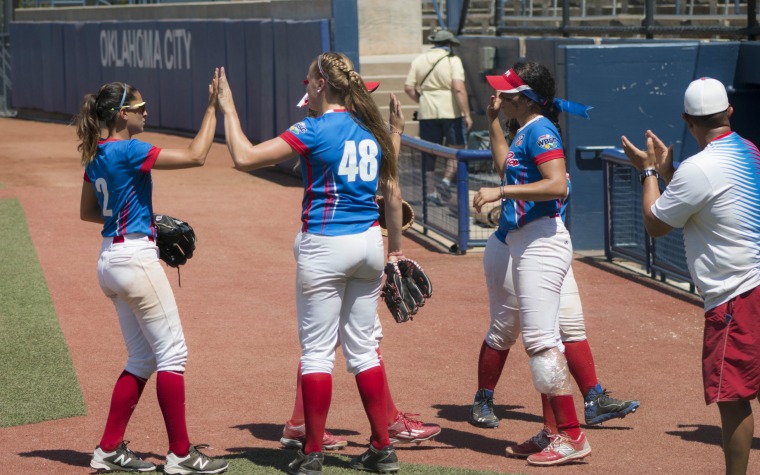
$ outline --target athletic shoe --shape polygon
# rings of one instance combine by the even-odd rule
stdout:
[[[393,445],[389,445],[381,450],[377,450],[370,444],[369,449],[361,455],[352,459],[350,463],[353,469],[381,473],[393,473],[398,472],[400,468],[397,456]]]
[[[450,187],[452,185],[446,185],[442,180],[436,187],[436,192],[446,203],[451,199],[452,193]]]
[[[205,448],[209,446],[203,445],[195,446],[191,445],[187,456],[179,457],[170,451],[167,456],[164,468],[164,473],[169,474],[191,475],[192,474],[214,474],[224,472],[228,467],[228,462],[223,459],[209,457],[199,451],[198,448]]]
[[[297,448],[302,449],[306,440],[306,435],[305,424],[297,426],[293,426],[286,423],[284,428],[282,437],[280,441],[283,446],[289,448]],[[323,436],[322,447],[325,450],[337,450],[347,446],[347,440],[325,431]]]
[[[412,418],[412,416],[419,416],[419,414],[414,414],[399,412],[394,422],[388,426],[389,437],[392,444],[401,443],[414,443],[418,444],[436,436],[441,432],[441,428],[438,424],[426,423]]]
[[[452,196],[452,193],[450,189],[450,185],[448,186],[441,182],[436,186],[436,190],[434,192],[428,193],[427,197],[428,201],[435,205],[442,206],[446,206],[449,202]]]
[[[112,452],[106,452],[101,449],[99,445],[95,449],[90,465],[93,469],[111,471],[142,472],[156,471],[156,466],[152,463],[144,461],[127,447],[128,441],[122,441],[116,449]]]
[[[494,413],[493,404],[493,390],[481,389],[476,393],[468,421],[473,425],[484,428],[497,428],[499,425],[499,420]]]
[[[317,475],[322,473],[322,469],[324,458],[323,452],[313,452],[309,454],[305,454],[299,449],[297,453],[297,457],[288,465],[288,473],[292,475]]]
[[[566,433],[562,432],[559,435],[555,436],[550,444],[540,452],[530,455],[527,459],[528,463],[532,465],[547,466],[559,465],[567,463],[574,460],[580,460],[587,456],[591,453],[591,448],[586,438],[585,434],[581,432],[577,440],[572,440]]]
[[[584,398],[585,412],[584,410],[585,422],[588,425],[595,425],[614,418],[624,418],[627,414],[635,412],[640,405],[640,402],[636,400],[625,401],[609,397],[607,390],[602,388],[598,383],[594,388],[590,389]]]
[[[542,451],[551,444],[552,440],[555,436],[551,432],[548,427],[544,427],[538,434],[520,444],[508,447],[507,446],[506,453],[507,457],[526,458],[531,455],[538,453]]]

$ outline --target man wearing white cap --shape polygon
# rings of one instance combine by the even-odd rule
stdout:
[[[733,112],[722,82],[709,78],[700,78],[691,83],[685,93],[683,119],[702,150],[681,163],[676,171],[673,166],[672,151],[651,131],[646,132],[646,150],[637,149],[624,135],[622,142],[626,154],[640,173],[643,190],[643,215],[647,231],[653,237],[663,236],[675,228],[682,227],[690,274],[704,300],[705,318],[702,369],[706,404],[718,403],[723,433],[723,447],[727,474],[745,474],[755,429],[750,401],[758,396],[760,388],[760,255],[760,152],[756,146],[731,130],[729,119]],[[660,194],[657,175],[663,178],[668,187]]]

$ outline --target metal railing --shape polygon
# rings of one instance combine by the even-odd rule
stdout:
[[[11,77],[11,68],[10,39],[8,33],[0,33],[0,117],[12,117],[16,115],[16,111],[12,110],[11,103],[12,84]]]
[[[607,148],[599,152],[604,165],[603,185],[605,194],[604,209],[605,237],[605,256],[609,262],[616,256],[640,264],[652,278],[658,278],[663,281],[670,279],[689,284],[689,291],[694,292],[695,288],[689,272],[684,249],[682,229],[675,229],[665,236],[658,238],[651,238],[646,232],[642,214],[642,189],[637,171],[632,165],[621,149]],[[660,187],[664,189],[664,183],[660,180]]]
[[[695,0],[676,0],[672,2],[656,2],[652,0],[644,0],[643,13],[632,18],[624,18],[618,15],[625,15],[628,9],[628,1],[622,1],[618,10],[618,0],[614,0],[608,5],[609,14],[589,14],[586,0],[578,2],[579,6],[573,10],[569,1],[559,2],[553,0],[552,6],[546,5],[547,1],[541,2],[545,6],[540,10],[550,15],[535,15],[534,1],[521,0],[520,13],[509,16],[505,14],[505,0],[499,0],[500,7],[495,9],[494,23],[496,35],[528,34],[566,36],[588,36],[607,35],[620,37],[629,36],[641,36],[652,39],[656,36],[702,36],[743,37],[754,41],[760,33],[757,18],[757,0],[749,0],[742,2],[735,0],[710,0],[708,14],[695,14]],[[538,24],[527,20],[553,21],[555,25]],[[729,17],[734,17],[735,26],[724,24]],[[581,14],[571,18],[571,10],[577,11]],[[707,20],[702,25],[693,21],[700,19]],[[741,10],[745,10],[744,21],[741,20]],[[597,24],[590,24],[589,20],[597,19]],[[513,14],[517,12],[518,7],[512,9]],[[671,9],[673,13],[662,13]],[[631,23],[626,25],[621,20]],[[596,5],[597,11],[602,8]],[[468,13],[463,12],[463,18]]]
[[[481,213],[476,213],[471,205],[473,192],[483,186],[498,186],[501,180],[493,170],[490,150],[462,150],[450,148],[404,135],[399,160],[399,179],[403,197],[411,204],[415,212],[415,223],[421,227],[426,235],[431,231],[454,243],[450,249],[452,253],[463,254],[470,248],[485,246],[488,238],[498,227],[498,203],[484,207]],[[436,184],[440,183],[448,161],[455,161],[457,170],[456,183],[450,197],[446,196],[444,200],[430,196],[436,189]]]

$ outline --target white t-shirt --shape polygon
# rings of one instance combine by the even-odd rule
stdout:
[[[691,276],[704,300],[705,312],[760,284],[760,153],[754,144],[731,132],[717,138],[708,144],[704,150],[681,163],[661,197],[652,205],[651,210],[656,217],[670,226],[683,229],[686,256]]]

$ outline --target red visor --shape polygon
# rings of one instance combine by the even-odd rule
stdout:
[[[524,83],[520,77],[515,73],[513,69],[510,69],[502,75],[498,76],[486,76],[486,78],[489,83],[497,92],[504,93],[518,93],[525,90],[529,90],[532,88]]]
[[[366,81],[365,85],[367,89],[370,93],[374,92],[379,86],[381,82],[374,82]],[[296,106],[300,108],[306,106],[308,103],[308,94],[305,94],[301,100]],[[305,82],[308,83],[308,81]]]

